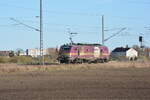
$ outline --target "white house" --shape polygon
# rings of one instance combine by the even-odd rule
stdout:
[[[138,55],[138,51],[134,50],[136,49],[131,48],[130,49],[126,51],[126,57],[130,59],[130,60],[134,60],[137,59]]]
[[[40,49],[28,49],[26,50],[27,56],[37,57],[40,56]],[[48,49],[44,49],[43,51],[43,55],[48,55],[49,54]]]
[[[126,48],[121,47],[114,49],[111,54],[112,57],[124,57],[130,59],[128,60],[133,60],[137,59],[138,55],[138,51],[137,51],[133,48]]]

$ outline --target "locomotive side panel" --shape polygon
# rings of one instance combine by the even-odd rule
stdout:
[[[82,58],[86,58],[93,57],[93,53],[91,52],[93,52],[90,46],[72,46],[70,53],[71,57],[77,58],[75,57]]]
[[[110,54],[108,48],[104,46],[102,46],[101,48],[100,46],[101,52],[101,58],[103,59],[107,59],[108,61]]]

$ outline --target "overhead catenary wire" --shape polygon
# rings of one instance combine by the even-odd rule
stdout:
[[[61,14],[61,15],[67,15],[68,13],[69,15],[79,15],[79,16],[97,16],[97,14],[93,14],[93,13],[86,13],[86,12],[74,12],[74,11],[50,11],[50,10],[42,11],[48,14],[57,14],[58,15],[58,14]],[[134,20],[134,21],[140,21],[138,20],[139,18],[136,18],[136,17],[134,18],[134,17],[121,17],[119,18],[119,16],[118,16],[118,19],[121,19],[121,20],[130,20],[130,21],[133,21]],[[28,8],[28,7],[21,7],[21,6],[16,6],[16,9],[18,7],[18,8],[26,9],[26,10],[32,10],[32,11],[35,11],[35,12],[38,11],[38,9],[32,9],[32,8]],[[80,27],[77,24],[76,26]],[[65,24],[63,25],[62,26],[64,26],[65,27]],[[100,28],[100,27],[97,27],[97,28]],[[115,18],[114,16],[113,18]],[[47,24],[49,24],[48,22]],[[98,14],[101,15],[101,14]],[[46,23],[43,23],[46,24]],[[38,22],[37,23],[38,23]],[[52,24],[51,24],[52,25]],[[57,26],[57,25],[56,26]],[[60,25],[61,26],[61,25]],[[71,26],[71,25],[70,26]],[[90,27],[89,27],[90,28]]]
[[[40,30],[36,28],[23,23],[13,18],[10,18],[10,20],[14,21],[18,24],[25,26],[31,29],[34,29],[36,31],[40,31]]]
[[[90,13],[83,11],[85,12],[81,12],[77,11],[79,12],[71,11],[64,11],[50,10],[43,10],[44,13],[49,14],[65,15],[72,15],[87,16],[100,16],[104,14],[94,13]],[[20,6],[19,6],[15,4],[3,4],[6,6],[17,8],[22,8],[20,9],[28,10],[32,11],[37,12],[40,10],[38,9],[28,7]],[[125,16],[127,17],[119,16],[111,16],[109,17],[123,19],[133,20],[137,20],[140,21],[138,20],[143,18],[133,17]]]

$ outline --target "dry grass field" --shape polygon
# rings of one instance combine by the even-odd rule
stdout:
[[[0,64],[0,100],[150,100],[150,62],[110,62],[105,64],[91,64],[69,65],[52,65],[41,67],[43,66],[28,66],[24,65],[6,64]]]

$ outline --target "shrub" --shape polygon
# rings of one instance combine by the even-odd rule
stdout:
[[[13,57],[9,58],[9,59],[7,63],[17,63],[18,62],[17,57]]]
[[[34,59],[32,57],[26,56],[19,56],[15,59],[17,59],[17,63],[20,64],[30,64],[34,62]]]
[[[9,58],[5,57],[0,57],[0,63],[7,63]]]

